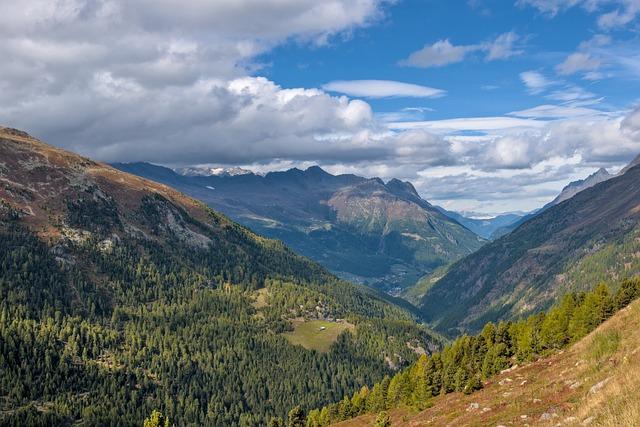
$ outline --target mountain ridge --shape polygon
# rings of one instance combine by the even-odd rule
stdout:
[[[350,174],[333,175],[316,166],[302,170],[295,168],[284,171],[269,172],[263,176],[252,174],[229,177],[182,177],[167,168],[143,163],[113,164],[117,168],[172,185],[228,215],[235,220],[267,236],[283,240],[295,250],[315,260],[343,278],[369,284],[386,291],[411,285],[426,273],[476,250],[485,242],[456,221],[444,215],[420,196],[411,184],[395,179],[385,182],[378,178],[365,178]]]

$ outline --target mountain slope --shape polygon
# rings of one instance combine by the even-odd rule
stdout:
[[[456,334],[461,331],[476,331],[487,321],[521,316],[548,306],[567,290],[584,288],[586,284],[605,277],[623,277],[640,271],[637,255],[640,232],[640,167],[634,167],[624,174],[596,185],[530,219],[510,234],[489,244],[452,266],[445,275],[432,286],[423,298],[421,308],[425,314],[440,330],[450,334]]]
[[[548,207],[556,205],[575,196],[578,193],[584,190],[592,187],[613,177],[606,169],[600,168],[599,170],[590,175],[585,179],[572,182],[563,188],[560,194],[552,201],[547,205]]]
[[[178,425],[263,425],[270,416],[283,415],[294,404],[310,407],[332,400],[334,395],[350,392],[416,358],[418,352],[438,347],[439,339],[414,323],[412,315],[369,289],[338,280],[315,263],[291,252],[281,242],[265,239],[175,190],[45,144],[20,131],[0,127],[0,372],[0,425],[140,425],[153,409],[160,409]],[[313,352],[289,343],[300,336],[297,326],[321,322],[342,333],[312,338],[303,343],[323,350]]]
[[[635,302],[615,315],[589,335],[568,349],[526,365],[507,370],[486,383],[483,389],[470,394],[454,393],[434,398],[430,408],[418,413],[405,409],[397,409],[390,412],[393,426],[449,425],[464,426],[508,425],[522,426],[526,425],[547,426],[565,425],[570,426],[592,425],[612,427],[635,427],[640,417],[640,386],[637,379],[640,374],[640,353],[637,346],[640,341],[640,302]],[[336,426],[371,426],[374,422],[376,415],[370,415],[336,424]]]
[[[385,183],[378,178],[368,179],[352,175],[332,175],[315,166],[304,171],[297,169],[269,173],[264,176],[250,174],[218,176],[183,176],[163,167],[142,163],[113,165],[121,170],[166,183],[202,201],[261,234],[282,240],[296,251],[315,260],[340,276],[386,290],[413,284],[421,276],[442,265],[447,264],[477,250],[484,242],[467,229],[444,215],[419,196],[411,184],[395,180]]]
[[[500,227],[494,231],[490,238],[494,239],[499,238],[513,231],[523,223],[537,215],[545,211],[551,207],[571,198],[580,192],[607,180],[615,176],[610,174],[606,169],[602,168],[582,180],[574,181],[565,186],[558,196],[553,200],[541,208],[534,212],[529,214],[510,224]],[[619,173],[620,176],[633,165],[633,162]]]

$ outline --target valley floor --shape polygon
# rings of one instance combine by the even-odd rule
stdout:
[[[618,313],[585,338],[566,350],[523,366],[515,367],[492,378],[483,389],[470,395],[454,393],[434,398],[432,407],[422,412],[400,409],[390,411],[393,426],[566,426],[639,426],[640,420],[640,300]],[[368,415],[337,424],[342,427],[372,426],[376,415]]]

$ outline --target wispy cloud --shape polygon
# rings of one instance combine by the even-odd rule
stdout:
[[[426,86],[396,81],[384,80],[341,80],[330,82],[322,86],[323,90],[341,93],[351,96],[369,98],[389,98],[398,97],[421,98],[434,98],[441,97],[446,95],[446,91]]]
[[[603,29],[611,29],[627,25],[636,19],[640,13],[640,0],[517,0],[516,4],[523,6],[531,6],[552,17],[565,10],[578,6],[591,13],[598,13],[598,25]]]
[[[494,39],[486,42],[468,45],[455,45],[451,43],[449,39],[439,40],[432,44],[427,44],[421,49],[410,54],[409,57],[399,62],[400,65],[424,68],[439,67],[463,61],[467,55],[473,52],[483,52],[487,61],[506,59],[516,55],[522,54],[523,50],[516,43],[521,39],[519,35],[512,31],[500,35]]]
[[[542,92],[551,86],[555,85],[557,83],[554,81],[549,79],[539,72],[531,70],[520,73],[520,77],[522,81],[525,85],[530,93],[534,94],[538,94]]]

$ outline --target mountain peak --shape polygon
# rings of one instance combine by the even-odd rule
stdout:
[[[619,175],[621,175],[625,173],[632,168],[636,166],[640,165],[640,155],[636,156],[631,162],[620,171]]]

